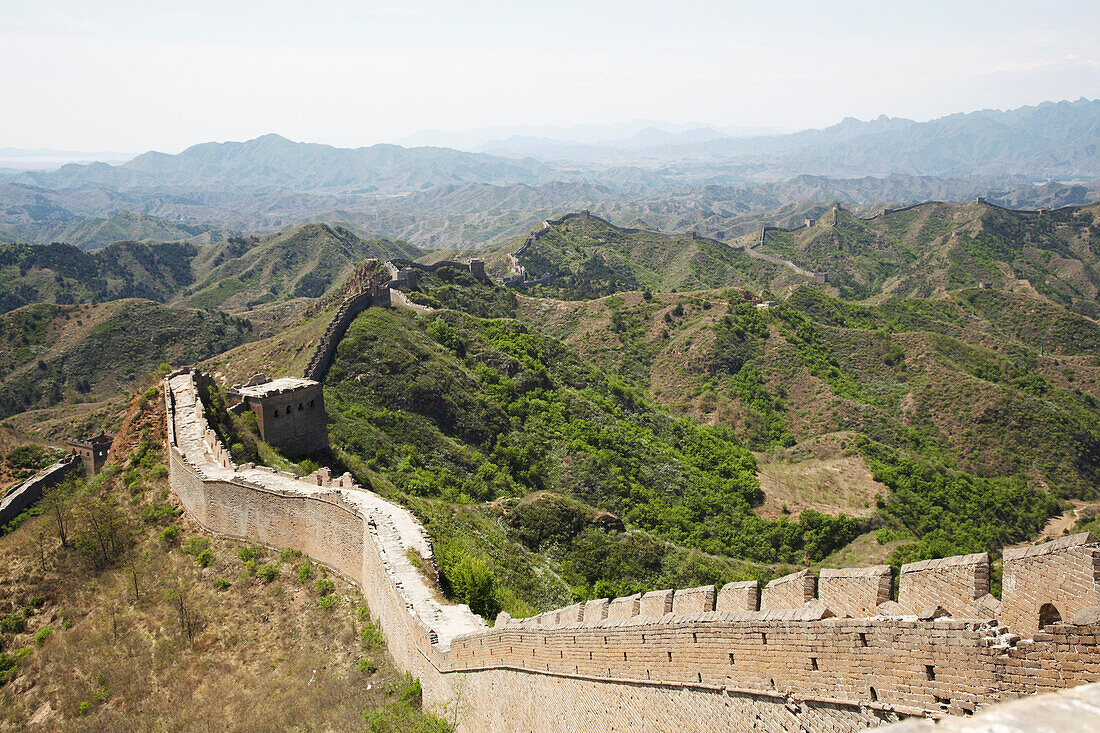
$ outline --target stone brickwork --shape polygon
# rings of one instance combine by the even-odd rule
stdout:
[[[853,731],[914,716],[967,715],[996,701],[1100,680],[1100,608],[1091,600],[1097,592],[1095,543],[1087,535],[1007,554],[1002,622],[987,615],[965,616],[996,608],[981,591],[988,578],[988,557],[969,556],[907,566],[901,585],[909,603],[959,609],[959,613],[906,615],[900,603],[884,602],[873,617],[837,617],[869,606],[882,590],[882,568],[853,573],[822,572],[821,597],[813,597],[813,576],[804,570],[768,584],[762,610],[756,610],[756,583],[660,592],[575,604],[523,620],[500,615],[492,629],[465,607],[442,604],[407,555],[412,548],[431,562],[431,548],[423,529],[407,511],[323,470],[304,478],[249,465],[236,466],[206,422],[191,372],[181,371],[165,379],[171,485],[191,517],[210,531],[275,547],[293,547],[358,583],[373,615],[379,619],[397,667],[420,678],[427,707],[450,704],[461,732],[569,730],[678,730]],[[1071,589],[1051,602],[1081,610],[1034,633],[1024,630],[1042,593],[1064,580]]]
[[[102,431],[86,441],[72,441],[68,444],[71,451],[81,459],[86,475],[90,477],[96,475],[106,463],[108,459],[113,437]]]
[[[323,392],[319,383],[307,379],[283,378],[268,382],[235,388],[230,392],[241,399],[243,404],[256,415],[262,439],[269,444],[292,455],[304,455],[324,450],[328,445],[327,421]]]
[[[672,612],[674,591],[672,590],[658,590],[643,594],[640,600],[639,611],[640,616],[654,617],[661,616]]]
[[[607,619],[612,621],[623,620],[639,615],[640,609],[641,594],[635,594],[630,596],[618,598],[611,600],[608,608]]]
[[[977,601],[990,592],[990,561],[987,552],[969,555],[910,563],[902,566],[899,582],[899,603],[904,613],[915,614],[930,606],[938,606],[954,616],[974,616]]]
[[[345,289],[345,299],[329,323],[316,348],[304,372],[305,378],[322,382],[335,355],[337,347],[353,319],[369,306],[389,307],[391,303],[391,294],[385,279],[377,273],[375,260],[357,268],[349,279]]]
[[[716,611],[757,610],[759,606],[760,592],[758,581],[742,581],[727,584],[717,593],[716,604]]]
[[[1060,620],[1071,621],[1083,609],[1100,606],[1100,545],[1090,533],[1082,533],[1058,539],[1040,546],[1005,550],[1003,579],[1004,597],[1000,617],[1005,624],[1019,633],[1039,632],[1041,623]]]
[[[676,590],[673,600],[672,612],[679,615],[706,613],[715,610],[716,602],[716,591],[714,586],[704,586],[688,589]]]
[[[837,616],[860,617],[869,617],[877,614],[879,605],[891,600],[892,569],[884,564],[868,568],[846,569],[821,569],[818,580],[818,599]]]
[[[45,490],[56,485],[84,465],[77,455],[71,454],[66,456],[60,461],[38,472],[0,497],[0,527],[15,519],[18,515],[39,500]]]
[[[798,608],[815,598],[816,579],[809,570],[803,570],[774,580],[768,583],[762,591],[760,599],[760,610],[785,609]]]
[[[582,623],[587,626],[591,626],[607,618],[609,609],[610,600],[605,598],[588,601],[582,606]]]

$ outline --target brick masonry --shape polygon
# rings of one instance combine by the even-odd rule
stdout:
[[[865,617],[876,615],[880,604],[891,601],[892,572],[890,566],[880,565],[868,568],[846,569],[822,569],[818,579],[818,597],[821,602],[838,616]]]
[[[358,583],[372,612],[381,623],[397,667],[421,678],[425,704],[458,721],[460,731],[624,730],[854,730],[911,717],[965,715],[998,701],[1100,680],[1100,598],[1096,570],[1100,544],[1085,534],[1006,554],[1002,618],[987,613],[988,557],[968,556],[906,566],[901,578],[902,604],[882,603],[873,617],[865,615],[885,584],[881,568],[846,573],[823,572],[819,597],[814,593],[814,576],[804,570],[768,584],[758,611],[756,583],[674,590],[576,604],[524,620],[501,615],[492,629],[462,606],[440,604],[406,554],[411,547],[431,558],[423,531],[407,511],[324,471],[303,479],[233,463],[206,424],[188,371],[166,378],[171,485],[191,517],[208,530],[272,546],[296,548]],[[1038,629],[1040,608],[1057,605],[1062,620]],[[916,614],[931,605],[953,610],[950,616],[920,620]]]
[[[816,579],[809,570],[803,570],[774,580],[768,583],[763,590],[760,597],[760,608],[764,610],[796,608],[815,598]]]
[[[937,605],[956,617],[974,614],[977,601],[990,592],[990,560],[987,553],[975,554],[911,563],[902,566],[899,582],[899,603],[905,613],[919,613],[925,607]]]
[[[1004,550],[1003,598],[1001,617],[1004,623],[1020,633],[1029,634],[1040,631],[1040,619],[1058,618],[1070,622],[1084,608],[1100,606],[1100,548],[1091,534],[1081,533],[1034,547]]]
[[[742,581],[727,584],[718,592],[716,600],[716,611],[756,610],[759,604],[760,592],[758,581]]]

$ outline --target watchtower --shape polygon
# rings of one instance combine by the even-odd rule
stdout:
[[[251,410],[256,415],[262,439],[270,445],[293,455],[304,455],[328,448],[326,415],[321,385],[316,381],[300,378],[281,378],[258,384],[239,387],[234,390],[244,406]]]
[[[71,452],[79,456],[83,464],[86,474],[90,477],[96,475],[106,462],[109,456],[109,451],[114,437],[102,431],[86,441],[69,441],[69,447]]]

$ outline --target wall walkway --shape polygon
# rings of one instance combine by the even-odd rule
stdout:
[[[33,476],[9,491],[0,500],[0,528],[13,520],[22,512],[40,499],[44,490],[56,485],[73,472],[84,467],[78,456],[70,453],[60,461],[40,471]]]

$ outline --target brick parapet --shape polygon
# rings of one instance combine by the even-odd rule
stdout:
[[[816,579],[809,570],[802,570],[773,580],[767,584],[761,593],[759,607],[763,610],[797,608],[814,599],[816,594]]]
[[[866,617],[876,615],[880,604],[891,600],[892,570],[890,566],[881,565],[868,568],[846,569],[821,569],[818,580],[818,599],[837,616]]]
[[[911,563],[902,566],[899,581],[899,603],[904,613],[915,614],[930,606],[939,606],[955,617],[980,616],[976,602],[990,592],[990,560],[987,552]]]
[[[1100,545],[1090,533],[1081,533],[1033,547],[1004,550],[1001,617],[1004,623],[1019,633],[1029,635],[1040,630],[1041,624],[1056,621],[1071,621],[1082,609],[1100,606]]]
[[[716,590],[713,585],[709,585],[675,591],[671,612],[678,615],[703,613],[716,610]]]
[[[757,610],[759,606],[760,592],[758,581],[745,581],[735,582],[724,585],[717,595],[715,609],[721,611],[744,610]]]

